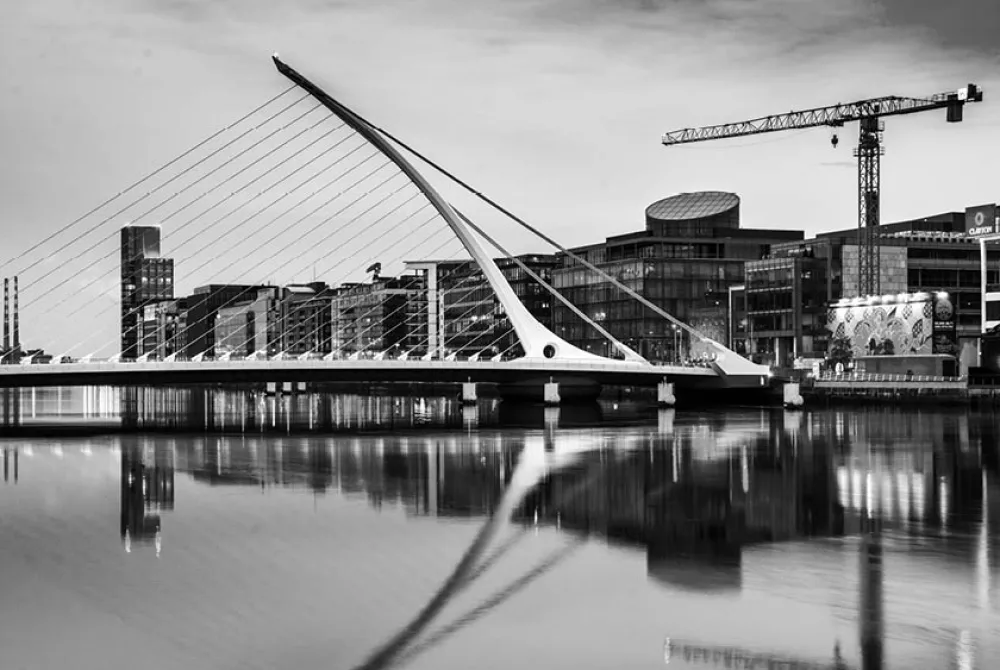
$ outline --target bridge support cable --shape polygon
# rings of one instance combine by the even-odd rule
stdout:
[[[296,350],[302,346],[303,342],[310,341],[319,342],[327,338],[322,338],[322,331],[329,325],[332,330],[328,342],[332,351],[334,340],[339,338],[340,332],[333,333],[332,322],[321,322],[309,331],[301,335],[289,347],[284,347],[280,353],[287,353],[287,349]],[[396,231],[410,220],[423,212],[429,207],[429,203],[425,203],[403,218],[370,242],[373,243]],[[343,276],[350,276],[358,272],[371,263],[371,259],[367,254],[361,262],[346,272]],[[439,216],[435,213],[426,218],[413,229],[414,233],[418,232],[434,221],[439,220]],[[381,306],[373,306],[360,319],[369,318],[381,310]],[[407,306],[405,302],[393,311],[383,315],[383,319],[393,316],[402,308]],[[340,267],[340,261],[331,266],[323,269],[322,275]],[[401,235],[395,242],[387,247],[384,251],[397,247],[404,239]],[[386,214],[391,214],[398,210],[401,206],[407,204],[415,198],[416,194]],[[405,251],[389,262],[390,264],[399,261],[406,255]],[[236,348],[246,350],[246,346],[249,342],[249,338]],[[444,230],[431,234],[429,240]],[[453,240],[446,240],[446,244]],[[326,345],[321,342],[322,348]],[[369,329],[375,327],[374,323]],[[358,333],[359,337],[364,333]]]
[[[456,292],[463,286],[472,282],[473,285],[458,298],[457,304],[464,304],[467,297],[473,293],[481,291],[485,288],[485,279],[481,276],[473,274],[462,278],[455,286],[449,287],[449,291]],[[495,296],[491,295],[488,297],[475,303],[468,309],[457,317],[453,317],[451,320],[461,320],[488,303],[491,307],[495,302]],[[430,347],[430,332],[426,337],[412,345],[406,353],[407,357],[425,346]],[[441,276],[439,280],[447,278],[475,264],[471,259]],[[443,356],[447,341],[452,341],[466,332],[472,327],[472,323],[461,330],[452,334],[452,339],[442,342],[441,348]],[[388,314],[383,315],[383,322],[403,310],[407,309],[405,302]],[[375,328],[377,324],[373,324],[357,334],[356,339],[360,340],[361,336]],[[363,354],[367,347],[356,349],[352,354]],[[373,308],[365,315],[375,313],[377,308]],[[434,352],[429,351],[424,355],[433,357]],[[383,354],[388,350],[384,348],[379,354]],[[428,330],[430,325],[428,317]]]
[[[311,215],[319,211],[326,205],[336,200],[340,194],[338,194],[319,207],[315,209],[305,216],[301,217],[295,221],[289,226],[279,229],[278,234],[272,237],[267,241],[259,245],[249,253],[251,254],[261,250],[268,244],[276,239],[283,233],[286,233],[307,219]],[[277,225],[281,221],[283,217],[290,213],[306,202],[323,189],[321,189],[303,199],[266,223],[260,230],[265,230]],[[226,247],[220,252],[209,258],[194,270],[195,272],[215,263],[225,253],[232,253],[233,247]],[[230,228],[228,232],[232,232],[249,222],[271,207],[271,203],[261,208],[235,225]],[[223,271],[232,267],[238,262],[244,261],[244,257],[240,257],[230,263],[222,269]],[[259,266],[251,266],[242,274],[245,275],[260,270]],[[233,299],[235,301],[249,294],[251,290],[247,289]],[[206,245],[207,250],[213,248],[211,245]],[[219,237],[215,240],[221,240],[226,234]],[[366,162],[368,159],[364,160],[357,167]],[[196,324],[189,324],[189,329]],[[376,155],[372,154],[369,159]],[[326,185],[328,186],[334,182],[331,182]],[[285,249],[290,245],[286,245]]]
[[[250,147],[227,159],[221,164],[182,188],[170,197],[144,212],[139,218],[145,217],[150,213],[161,207],[178,195],[189,190],[218,172],[281,131],[290,127],[308,114],[320,107],[314,106],[304,113],[300,114],[292,121],[271,132],[265,137],[254,142]],[[287,146],[293,146],[292,141],[317,127],[331,115],[326,115],[305,129],[299,131],[291,138],[281,142],[262,156],[252,162],[199,195],[190,203],[183,206],[166,218],[170,218],[187,208],[193,203],[201,199],[220,188],[267,158],[274,155],[277,151]],[[252,181],[256,182],[265,175],[271,173],[277,167],[300,155],[311,148],[308,144],[293,152],[293,154]],[[82,286],[79,290],[84,290],[96,284],[115,272],[115,267],[109,269]],[[104,257],[93,261],[81,270],[77,270],[77,275],[88,270],[102,260],[106,260],[115,254],[118,250],[112,248]],[[32,302],[37,303],[40,299],[60,287],[59,283],[45,291]],[[94,245],[76,255],[73,260],[82,256],[98,245]],[[106,241],[118,234],[118,226],[115,230],[100,242]],[[55,272],[51,271],[35,282],[35,284]],[[57,305],[61,304],[73,296],[66,296]],[[51,311],[55,306],[46,305],[47,311]],[[206,159],[201,159],[197,164],[204,164]],[[261,127],[267,122],[256,125],[255,129]],[[196,220],[196,217],[188,221],[187,225]],[[277,116],[271,115],[268,120],[273,120]],[[229,142],[226,146],[232,146],[233,142]],[[235,194],[231,193],[226,199],[230,198]],[[245,186],[236,192],[244,190]],[[133,224],[139,219],[133,219]],[[336,132],[336,128],[329,132]],[[86,303],[80,307],[87,307]]]
[[[377,322],[373,323],[363,330],[357,331],[353,340],[354,346],[346,347],[351,350],[349,355],[361,356],[367,351],[368,345],[362,346],[361,341],[364,335],[380,326],[384,327],[384,322],[390,322],[402,311],[404,316],[409,307],[408,301],[404,301],[390,312],[384,313],[380,305],[374,306],[360,317],[355,317],[355,322],[378,316],[382,317]],[[472,292],[483,290],[485,281],[483,277],[475,275],[471,275],[461,279],[459,283],[448,290],[455,292],[464,285],[471,282],[475,283],[471,289],[461,296],[460,302]],[[304,339],[316,341],[323,338],[315,338],[325,326],[321,322],[309,332],[300,337],[291,348],[297,349]],[[344,355],[344,344],[339,347],[339,352],[334,350],[333,341],[340,342],[343,334],[342,329],[338,329],[336,333],[331,331],[330,340],[330,356],[337,354]],[[408,349],[404,354],[408,355],[429,344],[429,334],[424,340],[406,345]],[[450,276],[473,265],[472,259],[442,275],[439,279],[446,279]],[[413,323],[406,323],[404,318],[404,322],[392,327],[389,331],[383,332],[379,339],[384,340],[386,335],[390,335],[395,329],[412,327]],[[436,253],[450,242],[458,241],[452,237],[429,252],[430,257],[435,257]],[[403,222],[412,217],[408,217],[391,228],[381,234],[374,242],[397,230]],[[355,268],[348,272],[349,276],[358,270],[372,258],[370,250],[365,250],[369,253],[364,261]],[[410,232],[415,236],[423,226],[437,218],[436,214]],[[404,255],[400,255],[388,262],[390,266],[402,259]],[[468,315],[471,310],[478,309],[475,305],[457,318],[461,319]],[[375,355],[384,355],[388,350],[383,341],[382,349]],[[402,237],[388,248],[395,248],[400,242]],[[427,201],[419,211],[424,211],[422,210],[431,205]],[[495,297],[491,296],[485,302],[493,303]],[[329,267],[323,274],[333,269]],[[428,319],[428,328],[430,328],[429,317]],[[418,317],[423,315],[417,313]],[[245,341],[242,348],[245,348]],[[428,354],[433,355],[434,351]]]
[[[711,347],[718,353],[716,365],[724,374],[760,376],[768,373],[767,368],[753,363],[673,316],[613,276],[562,245],[478,190],[391,133],[331,99],[321,90],[282,62],[275,56],[274,60],[280,71],[325,103],[342,118],[351,118],[355,124],[365,127],[372,133],[377,133],[401,148],[480,200],[586,268],[595,273],[624,293],[686,333]]]
[[[450,602],[474,582],[506,547],[502,546],[484,561],[489,546],[534,489],[553,475],[579,461],[579,454],[550,454],[526,447],[521,453],[509,483],[492,515],[483,525],[444,583],[413,619],[376,650],[363,662],[355,666],[354,670],[386,670],[420,653],[464,625],[460,620],[440,630],[415,648],[412,644],[435,620]],[[540,570],[544,570],[557,556],[553,556],[466,615],[477,617],[501,603]],[[596,477],[592,475],[559,497],[553,504],[564,505],[587,491]],[[571,549],[578,545],[573,542],[566,549]]]
[[[402,311],[405,316],[405,311],[411,307],[405,299],[401,304],[388,313],[378,314],[383,311],[381,305],[375,305],[360,317],[355,317],[354,322],[363,321],[377,316],[381,316],[381,324],[377,322],[373,323],[363,330],[357,332],[353,341],[357,341],[356,347],[352,347],[351,355],[362,355],[367,350],[367,346],[362,347],[360,342],[362,337],[372,330],[388,321],[393,321],[392,317],[396,316]],[[331,332],[330,351],[331,356],[335,354],[333,343],[335,341],[339,342],[344,330],[339,328],[336,333]],[[388,331],[382,334],[381,339],[396,329],[400,327],[406,328],[412,325],[404,322],[393,327]],[[449,243],[457,240],[450,238],[430,252],[434,254]],[[428,340],[426,337],[424,340],[411,347],[409,353],[423,346]],[[440,218],[436,214],[426,221],[413,231],[415,233],[424,225],[434,220]],[[313,337],[322,326],[322,324],[315,327],[306,337]],[[398,256],[389,263],[394,263],[402,259],[406,255],[405,253]],[[370,258],[357,267],[352,273],[361,268],[364,264],[369,262]],[[457,269],[447,272],[443,277],[449,276],[457,271]],[[459,285],[473,278],[466,277],[459,284]],[[388,350],[383,346],[382,350],[378,353],[383,354]],[[429,203],[425,203],[421,210],[429,206]],[[395,244],[389,247],[389,249],[397,245]],[[339,355],[344,355],[342,350]],[[339,349],[344,350],[343,345]],[[417,316],[421,316],[418,311]]]
[[[588,316],[532,270],[520,259],[506,249],[461,212],[456,210],[457,214],[462,218],[465,223],[510,260],[514,261],[521,270],[579,317],[596,330],[628,359],[641,362],[647,362],[644,358],[621,342],[599,324]]]
[[[275,55],[272,60],[281,74],[295,83],[343,120],[392,161],[428,199],[467,249],[480,268],[503,306],[525,349],[525,357],[531,359],[549,359],[554,358],[581,361],[607,361],[565,341],[535,319],[520,301],[500,271],[478,241],[467,229],[451,207],[430,184],[382,134],[356,114],[283,62]]]
[[[199,221],[201,216],[233,198],[250,186],[303,153],[312,146],[309,144],[299,149],[246,184],[233,191],[214,205],[188,220],[171,233],[175,235],[193,223]],[[325,154],[320,154],[306,161],[303,165],[258,193],[248,201],[230,212],[226,215],[217,219],[185,240],[180,246],[197,238],[246,205],[282,183],[299,171],[312,164]],[[237,172],[199,196],[190,203],[161,219],[161,223],[170,219],[178,213],[216,190],[281,149],[286,144],[280,144]],[[81,287],[81,291],[91,287],[99,282],[107,279],[110,275],[117,274],[117,268],[111,267],[105,272]],[[120,251],[116,248],[110,251],[104,256],[93,261],[78,272],[84,272],[98,263],[106,261]],[[316,127],[326,119],[322,119],[297,134],[292,139],[296,138]],[[34,300],[40,300],[62,286],[56,284]],[[66,296],[62,300],[46,308],[54,309],[74,296]],[[340,125],[326,132],[320,139],[328,136],[344,126]],[[236,230],[237,226],[231,228],[222,236],[216,238],[216,242]],[[66,316],[71,316],[88,305],[82,305]],[[175,261],[175,268],[182,262],[190,258],[182,258]],[[106,241],[117,234],[117,230],[101,242]],[[212,248],[208,245],[202,245],[202,251]],[[130,222],[135,224],[139,219],[135,219]],[[241,223],[245,223],[251,219],[246,219]]]
[[[22,274],[43,261],[45,257],[57,254],[78,243],[84,238],[105,224],[112,221],[151,196],[222,152],[244,137],[260,129],[305,99],[303,96],[269,116],[263,121],[243,132],[239,136],[214,150],[207,156],[201,159],[131,202],[103,219],[83,233],[54,250],[46,250],[46,255],[33,263],[29,266],[20,270],[18,274]],[[101,243],[108,240],[112,236],[108,236],[79,254],[78,256],[93,249]],[[118,233],[117,228],[113,235]]]
[[[152,207],[130,221],[133,224],[137,223],[153,212],[157,210],[171,200],[204,181],[248,152],[265,142],[279,132],[287,128],[317,108],[313,107],[290,122],[262,138],[246,149],[228,159],[223,163],[176,192],[165,200]],[[120,233],[117,227],[106,236],[77,254],[72,261],[80,257],[112,239]],[[278,147],[245,168],[236,173],[197,198],[193,202],[197,201],[241,174],[247,169],[283,146],[279,145]],[[114,249],[84,268],[85,270],[115,254],[118,250]],[[35,280],[32,285],[39,283],[57,270],[52,270]],[[186,206],[170,215],[167,219],[186,208]],[[306,130],[310,129],[325,119],[321,120]]]
[[[86,219],[169,168],[181,161],[222,135],[239,125],[297,88],[294,84],[284,90],[242,116],[198,142],[191,147],[138,180],[131,184],[85,213],[57,230],[14,257],[0,263],[0,270],[21,260],[33,252],[42,248],[49,242],[71,229]],[[16,274],[21,274],[31,269],[33,266],[20,269]]]
[[[214,249],[216,243],[254,219],[267,210],[317,177],[323,174],[348,158],[361,148],[360,145],[321,170],[316,174],[290,189],[270,203],[259,209],[232,226],[222,235],[217,237],[209,244],[204,245],[204,249]],[[286,216],[326,189],[339,181],[363,165],[376,156],[377,152],[372,152],[369,156],[332,180],[328,182],[277,216],[272,218],[260,228],[259,232],[276,225]],[[293,228],[334,201],[380,168],[376,168],[356,183],[342,191],[291,224],[280,229],[278,234],[271,238],[269,242],[274,240],[284,232],[286,233]],[[296,169],[261,192],[266,192],[279,185],[299,171]],[[220,254],[216,254],[196,268],[195,272],[217,261]],[[225,215],[212,222],[205,230],[209,230],[230,215]],[[252,238],[243,238],[238,244],[224,248],[228,254],[241,243]],[[238,258],[222,269],[227,269],[244,259]],[[195,239],[200,233],[196,233],[195,236],[189,237],[185,242]],[[185,226],[198,219],[195,217],[187,222]],[[252,253],[261,249],[265,245],[259,245]],[[334,144],[339,147],[344,141]],[[229,214],[239,211],[239,207]],[[313,163],[313,159],[306,162]],[[178,263],[175,268],[181,265]]]
[[[360,317],[355,317],[355,322],[380,316],[383,323],[395,316],[401,311],[405,312],[409,307],[408,300],[404,300],[400,306],[385,314],[381,305],[375,305]],[[330,351],[323,353],[332,357],[339,352],[335,350],[334,342],[340,342],[343,335],[345,326],[334,331],[331,323],[331,336],[329,342]],[[366,255],[364,261],[342,275],[343,276],[350,276],[361,270],[371,262],[371,255]],[[436,212],[432,216],[416,227],[411,232],[415,234],[432,222],[440,219]],[[364,330],[357,332],[354,339],[359,340],[362,336],[376,327],[379,323],[374,323]],[[393,232],[411,217],[397,223],[392,229],[380,235],[379,239]],[[304,336],[312,339],[324,325],[320,324]],[[404,322],[395,326],[381,335],[382,339],[398,327],[407,327],[411,325]],[[407,255],[405,251],[389,261],[389,265],[399,262]],[[455,240],[451,238],[446,240],[430,253],[435,253]],[[428,241],[447,229],[445,228],[434,233],[426,238]],[[389,246],[385,251],[394,248],[400,244],[404,238],[400,238],[397,242]],[[350,353],[359,355],[364,352],[365,348],[358,348]],[[431,205],[426,202],[418,211],[422,211]],[[298,347],[301,343],[301,339],[292,346]],[[330,271],[337,266],[326,269]],[[343,355],[343,351],[339,351],[340,355]],[[339,348],[343,350],[343,345]],[[331,322],[333,317],[331,313]]]
[[[381,198],[377,202],[332,231],[324,240],[343,230],[349,225],[408,188],[411,184],[405,183]],[[325,218],[313,227],[313,231],[362,200],[368,195],[392,181],[398,175],[390,175],[370,190],[357,197],[347,205],[341,208],[334,214]],[[307,220],[311,214],[318,212],[321,208],[333,202],[369,177],[379,171],[387,164],[383,164],[358,181],[342,191],[322,205],[292,224],[294,226],[303,221]],[[256,293],[256,289],[244,289],[224,303],[221,307],[229,307],[237,304],[242,300]],[[287,233],[287,227],[258,245],[248,254],[252,255],[268,246],[283,234]],[[273,253],[278,254],[286,250],[299,240],[294,239]],[[415,193],[388,213],[393,212],[417,197]],[[244,259],[238,258],[219,270],[221,273]],[[187,324],[180,335],[186,335],[197,323]],[[252,272],[259,272],[259,268],[249,268],[242,273],[240,278]],[[378,219],[376,224],[386,217],[388,212]]]
[[[326,234],[317,244],[324,242],[344,231],[348,226],[359,221],[363,217],[383,205],[393,197],[405,190],[412,185],[406,182],[387,195],[381,197],[373,204]],[[400,175],[398,173],[389,176],[331,216],[327,216],[317,223],[306,235],[318,229],[362,200],[367,196],[374,194],[382,187]],[[377,226],[390,215],[398,212],[401,208],[414,200],[419,194],[415,192],[400,203],[391,208],[376,219],[368,227],[369,231],[377,230]],[[415,211],[407,215],[388,230],[379,235],[375,239],[380,239],[399,228],[403,224],[427,208],[428,204],[424,203]],[[348,192],[363,181],[380,171],[389,162],[385,162],[336,196],[328,200],[323,206],[327,205],[334,201],[341,195]],[[243,299],[249,296],[250,291],[244,290],[227,302],[223,307],[230,306],[237,304]],[[277,235],[259,245],[251,254],[273,242]],[[297,240],[293,240],[274,253],[280,253],[295,244]],[[435,215],[423,222],[418,228],[422,228],[438,217]],[[324,273],[329,271],[339,266],[340,260],[333,265],[324,269]],[[185,330],[190,330],[195,324],[188,324]],[[221,270],[223,271],[234,265],[235,261]],[[316,208],[311,214],[318,212],[321,208]],[[396,246],[400,239],[388,248]],[[365,253],[369,253],[371,249],[365,249]],[[299,220],[305,220],[308,216]]]

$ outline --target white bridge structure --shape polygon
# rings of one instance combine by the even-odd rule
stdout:
[[[510,257],[574,313],[606,337],[621,358],[604,357],[576,347],[539,322],[522,303],[475,232],[506,251],[454,207],[429,182],[391,142],[398,140],[359,116],[275,56],[273,60],[279,72],[303,92],[331,114],[342,128],[346,127],[375,149],[373,153],[405,175],[408,187],[415,187],[431,211],[443,220],[482,273],[503,309],[524,353],[514,360],[480,359],[478,354],[459,361],[453,356],[434,361],[431,356],[411,357],[407,352],[390,357],[384,352],[338,360],[331,356],[222,356],[217,359],[176,360],[173,355],[161,360],[120,361],[117,355],[101,362],[56,355],[51,364],[0,365],[0,388],[88,385],[138,385],[267,382],[411,382],[434,381],[466,383],[466,397],[474,397],[477,382],[535,389],[549,401],[558,402],[559,385],[594,389],[603,384],[659,386],[661,404],[673,404],[675,389],[758,391],[772,387],[770,369],[750,361],[677,320],[621,282],[581,259],[577,260],[669,322],[711,352],[702,366],[653,364],[605,330],[536,275],[516,257]]]

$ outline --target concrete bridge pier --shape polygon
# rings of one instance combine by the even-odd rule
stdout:
[[[545,383],[543,389],[543,401],[546,406],[558,406],[562,400],[559,391],[559,383],[550,378],[549,382]]]
[[[657,402],[659,407],[664,408],[668,408],[673,407],[676,403],[676,398],[674,392],[674,384],[669,382],[668,383],[665,379],[657,384]]]
[[[270,396],[283,395],[292,395],[297,392],[305,392],[305,382],[267,382],[265,393]]]
[[[476,405],[478,400],[476,383],[475,383],[470,380],[462,384],[461,401],[464,406],[472,406]]]
[[[512,383],[498,384],[497,390],[502,400],[514,402],[542,403],[548,406],[557,406],[567,403],[589,403],[597,400],[602,390],[601,384],[593,380],[576,376],[566,375],[529,378]]]

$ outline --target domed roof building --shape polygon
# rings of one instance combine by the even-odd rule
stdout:
[[[802,231],[745,229],[740,227],[740,197],[733,192],[705,191],[673,195],[650,204],[645,210],[645,229],[636,232],[617,235],[595,244],[571,250],[626,283],[662,309],[724,345],[730,340],[727,309],[729,288],[743,283],[745,262],[758,260],[769,254],[770,245],[803,240]],[[564,255],[552,275],[554,284],[571,302],[584,310],[620,340],[651,361],[678,362],[701,355],[683,333],[674,329],[667,321],[622,292],[610,289],[609,283]],[[553,304],[553,325],[557,333],[579,347],[605,356],[612,353],[602,336],[561,304]]]
[[[739,229],[740,215],[740,198],[735,194],[726,192],[708,191],[702,192],[678,194],[655,202],[646,208],[646,223],[648,228],[657,235],[684,234],[693,227],[709,230],[716,228]]]

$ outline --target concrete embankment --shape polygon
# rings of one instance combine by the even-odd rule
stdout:
[[[848,376],[807,380],[801,385],[801,392],[807,404],[870,403],[879,403],[909,405],[926,404],[943,405],[967,404],[979,400],[1000,399],[1000,389],[992,389],[970,386],[967,378],[898,376],[894,375],[867,375],[863,376]]]

